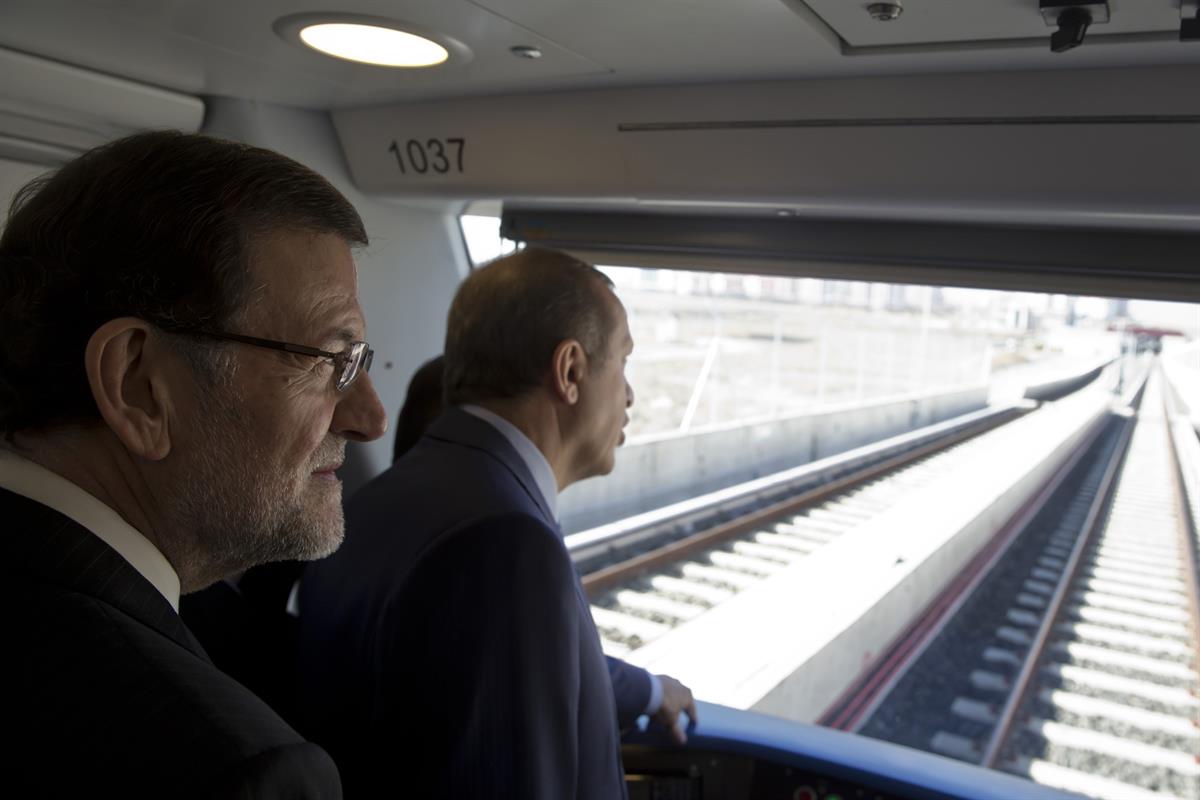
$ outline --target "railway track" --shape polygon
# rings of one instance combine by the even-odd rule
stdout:
[[[1040,782],[1112,800],[1193,800],[1200,796],[1200,676],[1195,530],[1165,411],[1161,372],[1150,376],[1136,417],[1127,421],[1115,418],[1084,459],[954,615],[934,632],[848,729],[1029,777]]]
[[[592,600],[592,613],[607,653],[621,656],[654,640],[817,551],[856,526],[885,511],[908,494],[945,476],[996,444],[992,437],[1001,435],[995,421],[843,477],[830,484],[722,524],[586,574],[582,581]]]

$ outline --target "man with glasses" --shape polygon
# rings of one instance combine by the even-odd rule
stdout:
[[[21,796],[339,797],[338,773],[326,753],[305,741],[254,695],[217,669],[177,615],[179,597],[262,562],[323,557],[339,547],[343,533],[340,484],[335,475],[347,442],[382,436],[387,418],[366,372],[371,362],[350,247],[367,243],[361,220],[347,201],[323,178],[277,153],[205,137],[162,132],[136,135],[92,151],[18,192],[0,242],[0,517],[4,519],[4,604],[13,620],[5,661],[15,665],[15,745],[8,750]]]

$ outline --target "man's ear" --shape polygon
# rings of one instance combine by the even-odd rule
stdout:
[[[156,337],[148,323],[137,318],[123,317],[108,321],[92,334],[85,351],[85,367],[90,388],[99,411],[106,424],[130,452],[155,462],[166,457],[171,450],[170,431],[171,418],[164,345],[160,337]]]
[[[553,391],[559,400],[569,405],[575,405],[579,401],[582,390],[582,383],[586,375],[587,365],[587,357],[580,343],[574,339],[566,339],[557,346],[553,354]]]

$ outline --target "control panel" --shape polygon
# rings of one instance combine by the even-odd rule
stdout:
[[[908,800],[907,796],[865,786],[860,783],[796,767],[779,764],[745,755],[711,752],[700,750],[673,751],[627,744],[623,749],[627,786],[630,800],[733,800],[765,798],[781,800]]]

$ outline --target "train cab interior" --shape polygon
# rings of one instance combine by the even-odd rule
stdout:
[[[1095,706],[1080,706],[1081,665],[1058,667],[1059,684],[1026,693],[1077,703],[1037,734],[1067,760],[1004,751],[1014,768],[992,769],[996,747],[935,726],[909,737],[884,718],[879,687],[904,689],[906,678],[879,668],[929,658],[942,646],[924,637],[932,621],[972,602],[947,596],[953,586],[978,588],[1016,537],[1017,516],[1068,515],[1029,486],[1071,486],[1094,461],[1097,485],[1125,485],[1103,470],[1102,448],[1138,448],[1137,404],[1151,404],[1179,465],[1163,473],[1178,490],[1187,560],[1179,591],[1195,603],[1200,424],[1200,3],[1190,0],[320,0],[5,0],[0,5],[0,197],[94,146],[135,131],[166,128],[217,135],[282,152],[326,176],[360,211],[372,243],[356,254],[360,295],[376,356],[372,377],[390,416],[399,409],[412,371],[442,349],[446,310],[458,284],[478,264],[515,246],[553,246],[611,270],[645,354],[632,378],[641,406],[620,479],[595,479],[566,504],[567,541],[593,598],[606,649],[690,682],[703,702],[686,748],[648,727],[625,737],[624,756],[630,798],[853,798],[1200,797],[1195,704],[1164,712],[1153,694],[1110,680]],[[629,623],[628,604],[686,574],[618,576],[615,555],[688,545],[706,525],[721,528],[724,543],[799,507],[783,487],[808,499],[856,465],[893,469],[902,457],[931,459],[933,436],[953,435],[962,449],[1011,423],[1023,457],[987,457],[1024,495],[996,489],[995,526],[928,543],[929,513],[889,524],[921,541],[887,559],[912,571],[869,606],[843,600],[874,579],[858,548],[792,587],[745,591],[668,633],[683,587]],[[1124,762],[1107,732],[1079,734],[1067,722],[1097,715],[1111,721],[1127,696],[1138,697],[1124,725],[1151,727],[1161,739],[1140,739],[1130,778],[1093,764]],[[1025,380],[1002,405],[977,386],[980,373],[1036,362],[1053,351],[1072,365]],[[354,446],[342,477],[347,494],[390,464],[390,440]],[[972,726],[997,715],[1027,720],[1018,700],[985,702],[947,699]],[[737,559],[788,547],[777,528],[705,569],[743,567]],[[788,406],[789,359],[810,358],[804,391],[822,402]],[[1172,690],[1198,688],[1194,617]],[[749,644],[730,620],[738,608],[777,630]],[[837,630],[815,632],[806,615],[842,620]],[[998,673],[980,667],[962,680],[979,688]],[[338,37],[367,25],[384,31],[360,42]],[[804,458],[774,447],[807,435]],[[825,636],[809,653],[778,641]],[[1128,597],[1101,614],[1140,613]],[[1007,650],[975,642],[997,664]],[[935,373],[953,390],[926,392]],[[748,660],[763,639],[771,658]],[[1115,518],[1119,494],[1098,515]],[[1169,777],[1141,779],[1152,766]]]

